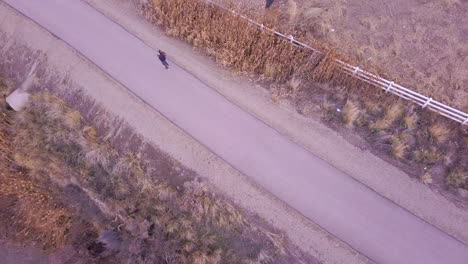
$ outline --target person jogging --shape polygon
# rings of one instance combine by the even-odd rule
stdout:
[[[159,56],[158,54],[159,59],[166,69],[169,69],[169,65],[167,61],[166,60],[166,53],[160,50],[158,50],[159,54]]]

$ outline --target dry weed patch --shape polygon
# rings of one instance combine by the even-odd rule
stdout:
[[[342,111],[343,121],[347,127],[352,127],[354,123],[359,116],[360,112],[360,109],[358,105],[352,101],[348,99]]]
[[[447,185],[457,188],[461,188],[468,189],[468,170],[464,169],[465,168],[458,167],[453,171],[449,174],[446,180]]]
[[[42,93],[33,95],[30,107],[14,115],[13,129],[16,133],[14,139],[15,162],[29,171],[30,175],[39,183],[49,182],[76,186],[89,196],[108,218],[117,218],[119,232],[123,232],[134,245],[133,258],[141,259],[143,252],[152,252],[147,259],[157,262],[161,259],[171,260],[171,263],[247,263],[261,260],[273,263],[295,259],[294,250],[290,249],[286,242],[275,236],[263,226],[244,216],[241,211],[221,196],[215,195],[211,189],[204,183],[194,180],[179,184],[169,181],[151,161],[143,158],[142,153],[117,151],[97,133],[95,129],[87,124],[78,112],[70,108],[62,101],[48,94]],[[58,220],[64,218],[58,215],[47,223],[57,225]],[[34,205],[29,199],[24,204]],[[138,240],[144,238],[145,243]],[[60,237],[62,233],[53,236]]]
[[[428,130],[431,137],[436,143],[441,144],[445,143],[450,137],[452,135],[453,135],[448,127],[444,124],[440,122],[438,122],[431,125]]]

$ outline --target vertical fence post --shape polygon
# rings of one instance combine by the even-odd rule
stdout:
[[[352,75],[354,76],[360,69],[357,65],[356,67],[355,65],[354,70]]]
[[[291,34],[290,36],[289,34],[288,39],[291,43],[294,42],[294,38]]]
[[[462,125],[468,124],[468,117],[463,121]]]
[[[428,99],[424,104],[422,107],[423,108],[424,108],[430,104],[433,99],[431,97],[429,98]]]
[[[387,93],[391,90],[394,83],[393,81],[391,82],[390,83],[386,89],[385,92]]]
[[[264,29],[264,25],[262,23],[260,26],[260,30],[263,31]]]

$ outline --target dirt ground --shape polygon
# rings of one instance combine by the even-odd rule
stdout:
[[[373,0],[276,0],[271,8],[280,10],[290,25],[309,39],[316,39],[327,44],[358,63],[366,69],[372,70],[376,69],[384,73],[386,77],[404,86],[466,112],[468,111],[468,15],[468,0],[443,0],[439,1],[421,0],[395,0],[391,1]],[[259,9],[263,8],[264,0],[245,0],[241,2]]]

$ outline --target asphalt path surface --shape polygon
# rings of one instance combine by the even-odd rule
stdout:
[[[187,72],[172,63],[168,54],[170,69],[166,70],[158,59],[157,52],[146,45],[140,40],[80,0],[3,0],[9,5],[67,43],[109,75],[217,155],[302,214],[377,263],[433,263],[468,264],[468,247],[464,244],[417,217],[315,156],[237,106]],[[144,122],[145,116],[134,116]]]

